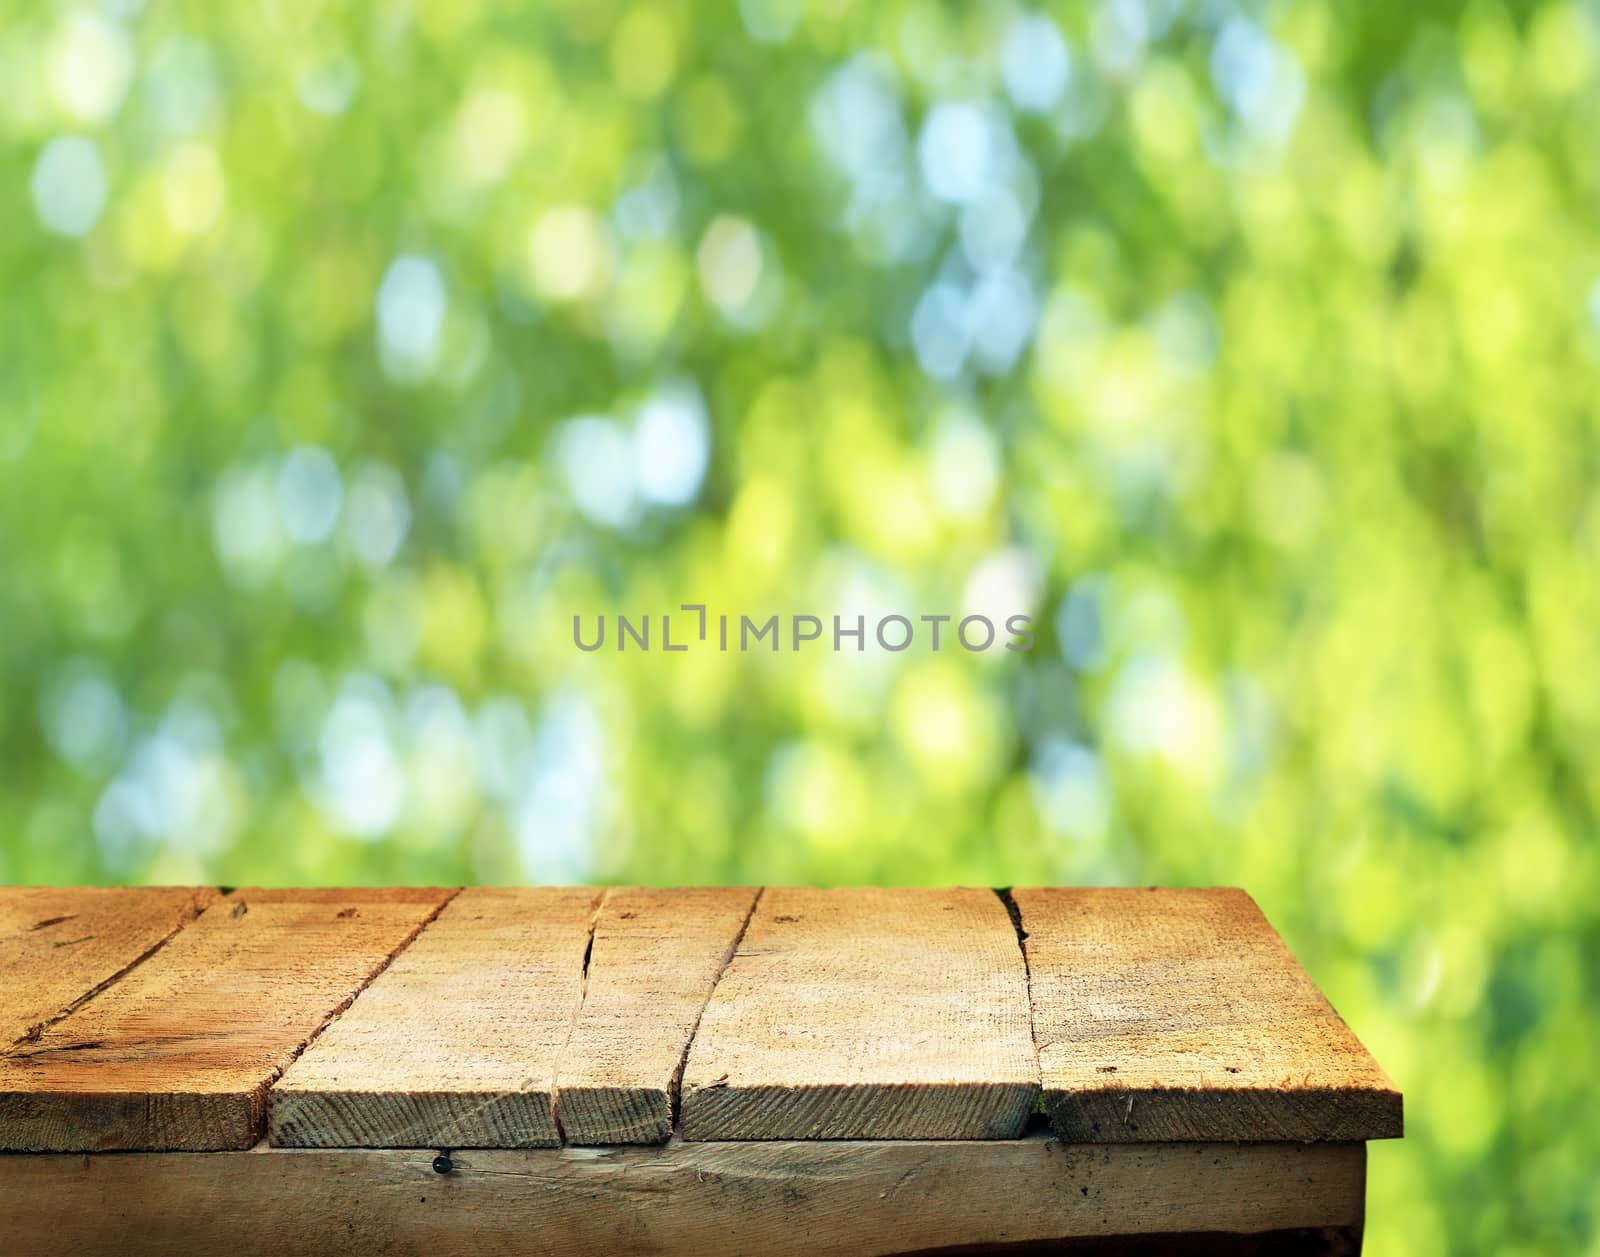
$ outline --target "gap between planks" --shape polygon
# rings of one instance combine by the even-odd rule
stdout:
[[[673,1137],[681,1137],[681,1086],[683,1074],[707,1007],[742,944],[767,888],[763,886],[758,888],[728,951],[695,1018],[672,1079],[670,1094],[671,1131]]]
[[[181,906],[170,927],[147,946],[111,972],[40,1018],[25,1025],[21,1034],[12,1041],[0,1045],[0,1056],[8,1055],[41,1039],[45,1033],[121,980],[159,952],[189,924],[199,917],[212,903],[230,893],[230,889],[204,887],[188,888],[173,887],[142,890],[135,893],[174,898]],[[41,919],[28,928],[29,935],[79,919],[79,912]],[[19,893],[26,896],[39,889],[38,898],[49,900],[50,892],[39,888],[21,888]],[[92,888],[85,893],[98,896],[100,888]],[[59,941],[52,941],[53,948],[70,945]],[[108,895],[119,895],[119,891],[109,891]]]
[[[462,887],[450,888],[440,903],[405,937],[388,954],[371,974],[341,1003],[329,1013],[312,1033],[288,1058],[266,1083],[268,1093],[277,1081],[349,1008],[360,995],[368,988],[437,920],[439,916],[462,891]],[[258,1141],[266,1136],[264,1113],[256,1134]]]
[[[565,1040],[555,1059],[551,1087],[551,1116],[555,1126],[558,1144],[565,1146],[568,1142],[560,1105],[560,1069],[570,1047],[573,1035],[580,1021],[589,991],[589,973],[593,955],[595,936],[601,913],[611,893],[611,887],[602,890],[591,906],[587,923],[587,937],[581,965],[580,995],[568,1021]]]
[[[266,1091],[285,1063],[324,1027],[331,1016],[393,959],[451,892],[444,890],[241,890],[238,894],[179,888],[181,893],[211,895],[212,902],[143,959],[75,1000],[74,1011],[0,1059],[0,1148],[25,1151],[244,1148],[262,1136]],[[145,891],[115,891],[128,906],[139,902]],[[302,959],[298,944],[308,937],[313,945]],[[273,999],[273,982],[282,982],[281,998]],[[95,891],[78,892],[89,902]]]
[[[677,1084],[699,1019],[760,898],[756,888],[693,888],[671,891],[618,887],[465,891],[327,1029],[269,1093],[268,1138],[278,1147],[535,1147],[664,1142],[672,1133]],[[421,1050],[391,1049],[411,1041]]]
[[[557,1070],[555,1102],[570,1146],[664,1143],[673,1133],[681,1078],[689,1050],[710,998],[739,945],[762,893],[758,887],[660,889],[616,888],[599,911],[585,996]]]
[[[554,1069],[580,1000],[590,923],[605,892],[598,888],[530,889],[469,888],[453,899],[446,909],[294,1064],[268,1093],[268,1137],[275,1145],[295,1147],[378,1147],[553,1146],[560,1143],[550,1096]]]

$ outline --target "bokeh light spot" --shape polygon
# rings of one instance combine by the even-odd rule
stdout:
[[[82,236],[89,232],[98,220],[106,201],[107,187],[105,172],[97,147],[87,138],[71,136],[53,139],[41,152],[32,172],[30,188],[36,213],[42,225],[55,234],[72,237]]]

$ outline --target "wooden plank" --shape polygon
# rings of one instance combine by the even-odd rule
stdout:
[[[269,1098],[269,1134],[273,1144],[289,1147],[541,1147],[560,1142],[552,1105],[557,1062],[583,998],[584,967],[594,910],[602,892],[592,889],[474,889],[464,890],[425,932],[278,1081]]]
[[[1033,1013],[1047,1111],[1064,1139],[1094,1142],[1177,1140],[1359,1140],[1400,1136],[1403,1105],[1398,1091],[1306,975],[1249,896],[1235,889],[1179,890],[1042,889],[1014,891],[1032,976]]]
[[[300,1048],[419,930],[450,893],[437,890],[241,891],[217,901],[154,955],[31,1042],[0,1057],[0,1148],[44,1151],[247,1148],[261,1136],[266,1087]]]
[[[758,892],[751,888],[710,888],[675,890],[620,888],[609,891],[597,917],[582,1008],[559,1066],[556,1113],[567,1143],[585,1145],[665,1142],[671,1134],[677,1087],[689,1044],[706,1003],[749,918]]]
[[[768,889],[762,897],[739,948],[705,1010],[685,1068],[681,1104],[683,1134],[690,1139],[976,1139],[1016,1137],[1021,1132],[1038,1093],[1038,1069],[1029,1023],[1026,973],[1005,905],[988,889]]]
[[[0,1050],[31,1040],[157,949],[219,895],[209,887],[109,888],[0,887]]]
[[[7,1255],[228,1253],[232,1256],[423,1253],[433,1257],[653,1254],[718,1257],[750,1254],[873,1255],[967,1251],[1197,1254],[1354,1254],[1362,1227],[1365,1151],[1363,1145],[1169,1144],[1084,1147],[1031,1137],[999,1142],[686,1143],[615,1149],[489,1150],[455,1153],[450,1173],[434,1172],[432,1151],[261,1149],[244,1153],[0,1157],[0,1207]]]

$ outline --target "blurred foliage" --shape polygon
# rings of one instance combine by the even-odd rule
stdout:
[[[1600,1139],[1592,1076],[1600,1032],[1599,591],[1600,345],[1600,13],[1594,6],[1125,0],[1043,9],[912,0],[171,2],[0,6],[0,876],[11,881],[505,882],[539,880],[1232,883],[1249,888],[1407,1093],[1409,1138],[1372,1149],[1372,1253],[1600,1254]],[[686,601],[735,615],[1031,608],[1040,634],[1034,652],[578,653],[572,615],[663,613]]]

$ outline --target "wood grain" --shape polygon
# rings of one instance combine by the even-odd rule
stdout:
[[[1178,1140],[1358,1140],[1402,1134],[1402,1097],[1304,972],[1249,896],[1234,889],[1168,890],[1043,889],[1014,891],[1032,977],[1033,1016],[1047,1111],[1062,1139],[1091,1142]]]
[[[992,1139],[1018,1136],[1038,1094],[1038,1068],[1029,1024],[1027,982],[1021,953],[1004,905],[989,890],[768,888],[702,1017],[685,1069],[681,1103],[682,1132],[689,1139]]]
[[[560,1142],[553,1106],[555,1071],[583,998],[585,956],[599,890],[547,889],[465,889],[424,932],[280,1078],[269,1097],[269,1130],[272,1143],[288,1147],[541,1147]]]
[[[456,1153],[451,1173],[435,1173],[430,1151],[262,1149],[239,1153],[0,1158],[0,1208],[8,1257],[229,1253],[233,1257],[338,1253],[475,1257],[647,1253],[707,1257],[759,1254],[854,1255],[1011,1251],[1138,1254],[1353,1254],[1362,1227],[1365,1151],[1363,1145],[1169,1144],[1081,1147],[1030,1137],[1002,1142],[683,1143],[623,1149],[494,1150]]]
[[[212,888],[98,888],[0,887],[0,1051],[33,1039],[159,947],[219,896]]]
[[[307,1041],[434,913],[450,892],[431,890],[355,890],[321,891],[242,890],[217,901],[143,963],[34,1039],[0,1057],[0,1148],[47,1151],[247,1148],[260,1137],[267,1085]]]
[[[661,890],[620,888],[609,891],[596,919],[584,1003],[559,1065],[556,1112],[566,1143],[592,1145],[666,1142],[671,1133],[678,1083],[689,1044],[709,996],[749,918],[758,892],[750,887]]]

